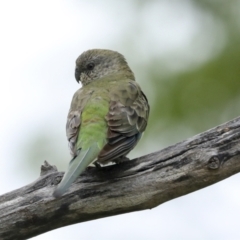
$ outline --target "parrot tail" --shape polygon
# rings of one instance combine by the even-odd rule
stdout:
[[[98,148],[97,142],[90,147],[85,150],[80,150],[79,154],[74,158],[70,161],[68,169],[65,173],[63,178],[62,180],[53,193],[53,196],[56,198],[62,196],[66,190],[75,180],[90,164],[94,162],[94,161],[97,157],[100,151],[99,146]]]

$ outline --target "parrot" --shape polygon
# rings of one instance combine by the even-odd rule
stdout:
[[[72,159],[61,181],[53,192],[53,196],[57,198],[63,195],[67,189],[86,168],[92,165],[99,166],[111,163],[120,163],[124,161],[129,160],[126,156],[137,144],[146,128],[148,120],[150,108],[147,98],[136,81],[133,73],[123,55],[116,51],[103,49],[91,49],[82,53],[76,60],[75,74],[75,78],[78,83],[81,82],[82,87],[76,91],[72,99],[66,125],[66,133],[69,145],[70,152]]]

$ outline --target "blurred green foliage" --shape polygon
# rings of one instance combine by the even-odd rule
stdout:
[[[207,14],[222,27],[226,41],[220,52],[212,56],[206,61],[193,67],[190,65],[183,71],[168,72],[162,75],[158,67],[164,64],[163,59],[155,59],[147,65],[145,65],[144,70],[151,80],[152,87],[151,91],[154,96],[154,100],[151,104],[151,116],[149,124],[150,128],[148,134],[148,138],[155,135],[154,139],[158,138],[171,138],[167,143],[178,141],[188,136],[180,130],[188,129],[187,134],[195,134],[222,123],[235,117],[240,114],[239,104],[240,100],[240,53],[240,6],[239,1],[219,1],[191,0],[191,4],[200,11],[203,15]],[[212,35],[217,37],[213,40],[217,43],[221,40],[222,34],[219,36],[213,32],[219,29],[211,29]],[[156,132],[161,133],[165,134],[156,136]]]

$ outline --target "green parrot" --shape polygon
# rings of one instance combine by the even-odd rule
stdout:
[[[77,81],[82,83],[82,87],[74,95],[71,104],[67,119],[66,130],[72,160],[70,161],[69,166],[62,180],[53,193],[53,197],[60,197],[75,180],[90,164],[103,165],[112,162],[118,163],[127,160],[126,156],[137,144],[146,128],[150,109],[147,98],[141,90],[140,86],[136,83],[134,75],[123,56],[116,51],[100,49],[93,49],[82,53],[76,60],[75,77]]]

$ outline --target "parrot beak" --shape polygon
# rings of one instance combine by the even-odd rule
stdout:
[[[78,67],[76,67],[75,70],[75,78],[78,83],[79,83],[80,79],[80,75],[81,73]]]

